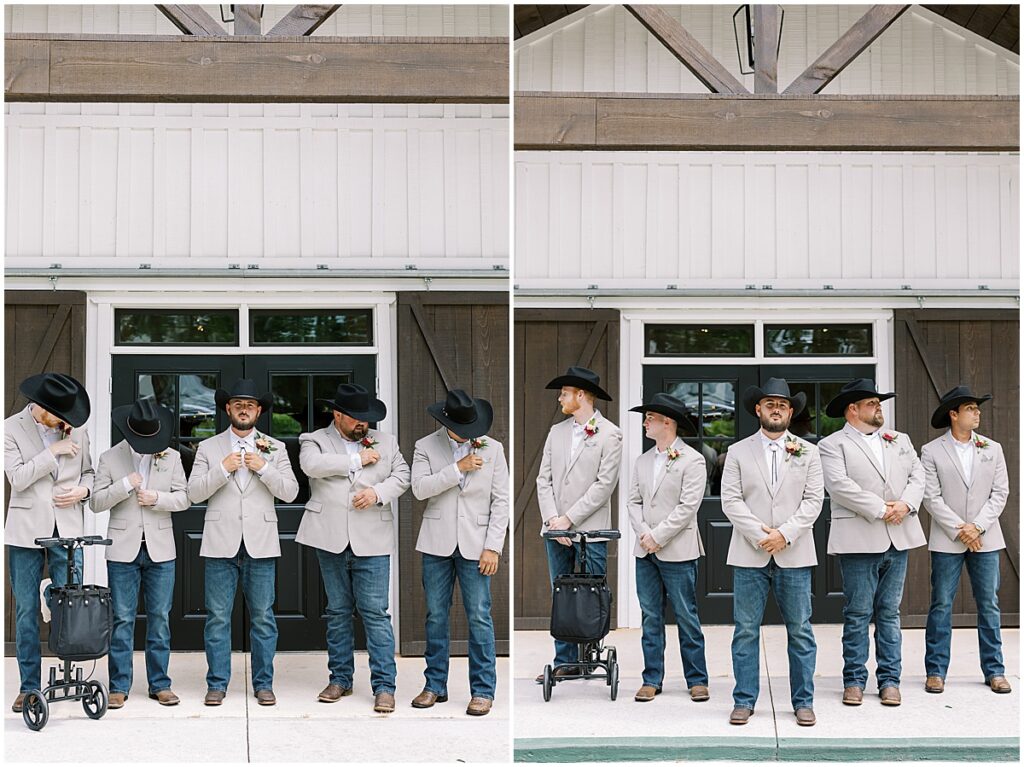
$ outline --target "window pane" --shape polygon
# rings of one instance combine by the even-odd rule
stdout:
[[[820,439],[842,429],[846,422],[844,417],[830,417],[825,414],[825,408],[829,401],[837,396],[844,383],[840,382],[823,382],[819,384],[820,396],[817,413],[817,434]]]
[[[833,325],[811,326],[789,325],[766,325],[765,330],[765,356],[807,355],[822,356],[872,356],[872,333],[871,325]]]
[[[280,439],[288,437],[298,437],[303,431],[308,419],[308,406],[307,399],[308,375],[271,375],[271,391],[273,398],[273,405],[271,417],[271,436]]]
[[[117,345],[208,345],[231,346],[238,344],[238,310],[204,310],[190,311],[168,310],[115,309],[116,341]]]
[[[179,451],[187,475],[191,471],[199,441],[217,434],[214,392],[218,385],[218,375],[214,373],[195,374],[183,373],[156,373],[152,374],[139,374],[137,382],[138,397],[152,396],[161,404],[175,413],[177,426],[170,445]]]
[[[314,408],[313,407],[314,429],[324,428],[333,422],[333,410],[327,405],[316,400],[334,400],[337,388],[341,384],[352,382],[352,375],[350,371],[313,376]]]
[[[254,345],[281,345],[288,344],[368,346],[373,344],[372,309],[326,310],[297,310],[254,310],[250,311],[251,323],[251,340]]]
[[[667,382],[669,393],[683,401],[692,415],[690,422],[679,425],[679,433],[688,444],[704,456],[708,473],[705,495],[718,495],[720,491],[721,474],[726,450],[734,442],[736,433],[736,386],[734,381],[716,382],[671,381]]]
[[[754,329],[752,325],[645,325],[645,348],[647,356],[754,356]]]
[[[789,382],[791,393],[795,396],[802,391],[806,396],[806,405],[800,413],[795,413],[792,418],[789,429],[792,434],[816,443],[818,436],[816,432],[816,417],[819,407],[823,408],[825,404],[820,404],[816,399],[817,385],[812,382]]]

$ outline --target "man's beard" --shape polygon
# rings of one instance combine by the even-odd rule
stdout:
[[[229,413],[229,421],[232,427],[239,431],[245,431],[253,428],[255,424],[255,418],[251,421],[241,421],[235,416]]]
[[[862,421],[865,425],[877,427],[881,427],[884,423],[884,414],[880,411],[865,419],[862,418]]]
[[[580,404],[577,400],[573,399],[566,402],[561,405],[562,410],[563,414],[567,415],[571,415],[576,412],[580,408]]]
[[[782,416],[780,420],[776,423],[772,422],[767,414],[760,415],[760,424],[763,430],[768,433],[782,433],[788,429],[791,421],[791,417]]]
[[[359,441],[365,437],[368,431],[368,427],[361,423],[354,426],[351,430],[347,430],[342,426],[340,427],[344,437],[350,441]]]

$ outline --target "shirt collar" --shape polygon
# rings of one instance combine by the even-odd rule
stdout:
[[[580,430],[584,428],[592,419],[595,423],[600,417],[600,412],[595,409],[593,416],[588,420],[581,423],[577,422],[573,417],[573,426],[574,430]]]
[[[972,431],[970,439],[966,442],[961,442],[954,437],[953,436],[950,429],[950,437],[955,447],[962,450],[966,450],[973,447],[977,438],[974,432]]]
[[[767,436],[764,432],[759,430],[759,434],[763,444],[766,448],[773,444],[782,447],[786,434],[784,431],[778,438],[773,440],[767,437]]]

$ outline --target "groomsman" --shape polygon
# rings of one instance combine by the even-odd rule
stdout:
[[[207,614],[204,637],[208,667],[206,706],[222,705],[231,675],[231,615],[239,579],[251,621],[252,681],[258,705],[274,705],[273,662],[279,633],[272,607],[275,599],[276,558],[281,555],[274,498],[290,503],[297,496],[298,486],[283,443],[254,429],[259,416],[272,408],[271,394],[259,394],[254,381],[240,378],[229,390],[219,389],[215,391],[215,404],[226,411],[231,425],[227,430],[200,443],[188,483],[188,496],[193,503],[207,502],[200,555],[205,558],[205,603]]]
[[[831,499],[831,524],[827,553],[839,556],[845,598],[843,640],[844,672],[843,704],[861,705],[868,676],[869,623],[875,621],[876,676],[882,705],[900,706],[901,648],[900,606],[907,567],[908,550],[926,544],[918,513],[924,493],[925,471],[907,434],[882,428],[885,422],[880,403],[894,397],[895,393],[879,393],[873,380],[858,379],[844,385],[824,411],[831,418],[846,418],[846,426],[818,442],[826,489]]]
[[[942,693],[950,658],[952,607],[965,564],[978,612],[978,635],[981,665],[986,683],[995,693],[1008,693],[1012,690],[1005,676],[1001,647],[1000,614],[998,599],[1000,552],[1005,546],[999,520],[1009,494],[1009,482],[1004,454],[1000,444],[977,433],[981,418],[981,404],[991,399],[991,395],[975,396],[967,386],[956,386],[943,396],[931,419],[933,428],[946,430],[942,435],[924,446],[921,457],[926,476],[924,504],[932,519],[929,543],[932,593],[926,632],[926,691],[933,693]]]
[[[340,384],[333,400],[317,400],[333,409],[333,422],[321,430],[300,435],[300,466],[310,481],[311,499],[307,502],[295,541],[316,549],[327,598],[327,634],[329,682],[317,699],[328,704],[352,694],[354,670],[353,614],[357,609],[365,629],[375,712],[393,713],[396,680],[395,645],[389,608],[390,556],[396,547],[391,503],[409,489],[410,471],[393,436],[370,428],[368,423],[382,421],[388,412],[384,403],[358,384]]]
[[[43,373],[24,380],[18,389],[31,403],[4,421],[5,473],[11,488],[4,534],[9,558],[9,574],[15,606],[16,653],[19,667],[20,689],[12,707],[13,712],[21,712],[25,693],[41,688],[41,653],[38,622],[44,551],[34,543],[35,539],[49,536],[76,537],[83,535],[83,503],[90,495],[94,480],[87,433],[82,427],[90,415],[89,397],[82,385],[72,377],[57,373]],[[52,586],[66,586],[67,553],[62,547],[51,547],[44,552]],[[81,571],[82,557],[79,549],[75,554],[75,563]],[[48,588],[41,601],[48,615]]]
[[[491,612],[491,576],[497,573],[509,517],[509,476],[503,446],[487,434],[494,418],[491,404],[457,389],[448,392],[445,400],[426,409],[442,428],[416,442],[412,470],[412,490],[415,497],[427,501],[415,549],[422,553],[422,579],[427,603],[425,689],[411,702],[415,708],[428,708],[447,699],[447,681],[449,666],[449,617],[455,579],[459,582],[469,628],[469,672],[471,699],[466,714],[483,717],[490,711],[496,688],[496,647]]]
[[[622,437],[620,429],[595,409],[595,400],[611,401],[611,397],[601,388],[599,375],[588,369],[572,365],[565,374],[550,381],[545,388],[559,390],[558,400],[563,414],[570,417],[551,428],[544,445],[541,464],[536,481],[538,502],[544,530],[598,530],[611,528],[611,497],[619,478]],[[551,584],[558,575],[572,573],[580,545],[567,538],[545,539]],[[587,544],[587,569],[590,574],[605,574],[607,567],[607,542],[595,542]],[[554,664],[568,664],[577,660],[577,645],[556,640]],[[555,671],[556,676],[569,673],[571,668]],[[541,683],[544,675],[538,675],[536,682]]]
[[[671,604],[676,617],[679,646],[685,680],[693,701],[701,702],[709,699],[708,678],[704,638],[697,610],[696,584],[698,560],[705,553],[697,526],[697,514],[706,488],[707,472],[705,458],[677,436],[678,424],[687,422],[688,412],[684,403],[671,395],[657,392],[650,401],[629,410],[642,414],[646,437],[656,444],[638,458],[633,468],[628,505],[629,520],[636,537],[634,549],[637,591],[642,613],[643,682],[635,696],[636,702],[649,702],[662,691],[666,639],[664,609],[665,601]]]
[[[773,590],[787,630],[791,700],[799,726],[813,726],[816,721],[813,705],[816,645],[811,623],[811,573],[817,562],[812,530],[823,504],[823,482],[821,462],[817,447],[789,432],[790,421],[806,407],[806,395],[802,392],[792,395],[787,380],[770,377],[763,388],[751,385],[743,394],[743,406],[760,420],[760,431],[730,447],[726,455],[721,492],[723,511],[733,525],[727,564],[733,566],[734,631],[732,655],[735,680],[732,724],[745,725],[754,711],[759,692],[760,627],[769,590]]]
[[[164,705],[176,705],[180,699],[172,692],[168,669],[170,654],[170,614],[175,578],[175,549],[172,513],[189,508],[186,478],[179,453],[169,447],[175,426],[174,414],[148,396],[132,404],[113,409],[112,421],[126,439],[100,455],[90,507],[95,513],[111,510],[107,533],[112,542],[105,554],[113,605],[114,623],[108,662],[110,690],[108,708],[122,708],[132,686],[134,637],[139,590],[143,589],[146,612],[146,663],[149,697]]]

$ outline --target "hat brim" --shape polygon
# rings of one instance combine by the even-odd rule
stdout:
[[[74,427],[80,427],[88,420],[91,410],[89,398],[85,388],[74,378],[66,376],[79,386],[74,403],[68,408],[61,408],[52,403],[46,401],[41,395],[40,387],[48,374],[44,373],[29,377],[19,384],[19,391],[31,402],[43,408],[48,412]]]
[[[135,433],[128,425],[128,417],[134,405],[125,405],[113,409],[111,415],[112,422],[135,452],[142,454],[153,454],[161,452],[169,447],[173,437],[175,418],[174,413],[164,406],[159,406],[160,427],[157,433],[151,436],[142,436]]]
[[[358,421],[373,422],[377,422],[383,420],[387,414],[387,409],[385,404],[379,399],[372,399],[370,409],[360,412],[340,405],[335,401],[327,399],[316,399],[316,403],[328,406],[330,409],[341,412]]]
[[[826,405],[825,414],[830,417],[837,418],[843,415],[848,404],[862,400],[876,397],[882,402],[894,398],[897,394],[894,392],[884,393],[862,390],[845,392],[838,395]]]
[[[490,429],[493,422],[493,408],[489,402],[483,399],[473,398],[474,409],[477,415],[475,421],[468,423],[458,423],[443,413],[446,402],[440,402],[427,406],[426,410],[437,421],[463,439],[473,439],[484,436]]]
[[[752,386],[747,389],[743,395],[743,406],[750,414],[756,416],[756,407],[761,400],[768,397],[786,399],[790,404],[793,410],[792,417],[796,417],[806,408],[807,396],[805,392],[798,392],[796,395],[789,397],[779,394],[769,394],[764,392],[760,387]]]
[[[260,406],[263,412],[270,412],[273,404],[273,399],[271,394],[267,393],[259,397],[233,395],[222,389],[217,389],[215,393],[215,402],[218,410],[223,410],[224,408],[231,399],[246,399],[256,401]]]
[[[692,416],[688,411],[680,411],[673,408],[671,406],[653,403],[648,404],[643,404],[629,409],[629,411],[644,414],[647,412],[654,412],[674,420],[679,425],[689,422]]]
[[[934,412],[931,418],[931,427],[938,429],[950,427],[951,423],[949,416],[949,411],[956,409],[961,405],[969,402],[973,402],[979,405],[991,399],[993,395],[985,395],[981,396],[961,396],[940,403]]]
[[[565,386],[569,386],[589,391],[599,399],[606,401],[612,401],[612,397],[599,386],[586,379],[568,375],[564,375],[554,378],[546,385],[545,389],[560,389]]]

